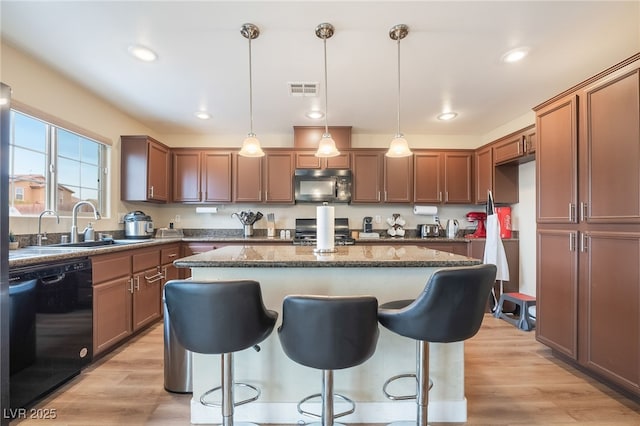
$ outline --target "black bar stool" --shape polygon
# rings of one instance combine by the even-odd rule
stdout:
[[[372,356],[375,351],[379,332],[377,318],[378,303],[376,298],[371,296],[313,296],[291,295],[284,298],[282,312],[282,324],[278,330],[279,337],[284,351],[289,358],[302,365],[313,368],[323,370],[322,393],[309,396],[298,402],[298,411],[302,414],[320,418],[323,426],[333,425],[334,419],[353,413],[356,405],[349,397],[333,393],[333,370],[344,369],[362,364]],[[318,414],[303,410],[302,404],[317,396],[322,398],[322,413]],[[334,415],[334,396],[343,400],[351,405],[350,409]]]
[[[206,392],[200,397],[201,404],[209,406],[221,406],[223,425],[233,426],[234,407],[257,400],[261,392],[257,387],[243,383],[233,383],[233,353],[252,347],[258,349],[257,345],[270,335],[275,325],[278,313],[265,308],[259,283],[251,280],[200,282],[189,280],[171,280],[164,287],[167,308],[170,318],[170,323],[178,340],[186,349],[196,353],[221,355],[222,385]],[[251,388],[256,392],[255,396],[238,402],[234,401],[233,391],[234,385]],[[207,402],[205,397],[218,390],[222,391],[221,403]]]
[[[416,374],[402,374],[391,378],[384,384],[383,391],[388,398],[393,400],[416,399],[417,409],[416,425],[427,426],[428,394],[431,385],[429,379],[429,342],[444,343],[459,342],[470,338],[477,333],[483,320],[487,301],[496,276],[496,266],[489,264],[474,266],[439,269],[433,273],[421,294],[414,300],[398,300],[381,305],[378,314],[380,324],[397,334],[416,340],[417,352]],[[415,377],[417,384],[415,395],[393,396],[386,391],[387,387],[392,381],[404,377]]]

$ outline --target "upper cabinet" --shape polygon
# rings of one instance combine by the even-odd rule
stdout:
[[[339,156],[327,158],[320,158],[315,156],[315,152],[318,146],[318,143],[325,131],[325,126],[294,126],[295,168],[308,169],[349,169],[351,166],[349,150],[351,147],[351,134],[352,128],[349,126],[333,126],[328,128],[330,133],[336,144],[337,149],[342,152]]]
[[[535,126],[532,125],[518,132],[512,134],[493,143],[494,157],[494,164],[502,164],[508,162],[516,162],[521,163],[533,160],[536,147],[536,137]]]
[[[260,203],[264,202],[290,204],[294,203],[293,183],[294,165],[294,155],[293,151],[265,150],[265,157],[244,157],[234,154],[233,183],[233,202],[245,202]]]
[[[335,157],[323,158],[315,156],[315,151],[297,151],[295,154],[295,168],[300,169],[349,169],[351,165],[351,157],[349,151],[341,150],[341,154]]]
[[[383,158],[384,154],[379,150],[360,150],[356,152],[352,152],[352,168],[353,174],[352,203],[378,203],[382,201],[383,170]]]
[[[425,150],[416,150],[414,154],[414,203],[436,203],[469,204],[473,202],[473,170],[474,152],[470,150],[447,151]]]
[[[165,203],[169,201],[169,191],[170,187],[169,180],[170,161],[169,148],[151,137],[143,135],[121,136],[121,200],[126,201],[145,201]]]
[[[232,201],[231,182],[231,176],[232,156],[231,152],[215,150],[172,149],[173,174],[172,185],[173,191],[172,201],[188,203],[217,203],[228,202]]]

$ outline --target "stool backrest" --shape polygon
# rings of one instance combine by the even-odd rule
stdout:
[[[251,280],[200,282],[189,280],[173,280],[166,283],[164,289],[165,299],[171,327],[172,327],[179,342],[187,349],[194,352],[208,354],[216,354],[231,353],[248,348],[261,342],[272,332],[278,313],[266,309],[263,302],[260,286],[258,282]]]
[[[284,298],[282,312],[282,324],[278,331],[284,352],[294,361],[308,367],[326,370],[344,369],[363,363],[372,356],[375,351],[379,332],[377,318],[378,303],[376,298],[371,296],[319,296],[291,295]]]
[[[440,269],[434,272],[422,292],[412,303],[392,314],[381,314],[380,320],[383,325],[388,325],[397,333],[417,340],[446,343],[465,340],[475,335],[478,331],[483,320],[490,291],[495,282],[496,272],[496,266],[489,264],[467,267],[457,267]]]

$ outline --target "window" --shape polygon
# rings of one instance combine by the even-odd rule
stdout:
[[[9,175],[10,193],[14,196],[9,200],[11,215],[37,215],[46,209],[56,210],[58,214],[70,216],[73,206],[80,200],[90,201],[100,212],[107,212],[106,179],[107,161],[110,149],[108,145],[24,113],[12,110],[11,117],[10,160]],[[83,211],[90,211],[83,206]]]

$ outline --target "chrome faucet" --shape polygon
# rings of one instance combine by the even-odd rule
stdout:
[[[47,232],[42,233],[41,228],[42,219],[43,215],[47,214],[50,215],[55,215],[57,219],[57,223],[59,224],[60,223],[60,219],[58,214],[53,210],[48,209],[41,212],[38,219],[37,245],[40,246],[42,245],[42,242],[48,239],[46,233]]]
[[[87,205],[91,207],[94,213],[94,218],[99,221],[100,217],[100,214],[92,203],[88,201],[78,201],[74,206],[72,210],[72,215],[71,238],[71,243],[78,243],[77,220],[78,210],[81,205]]]

